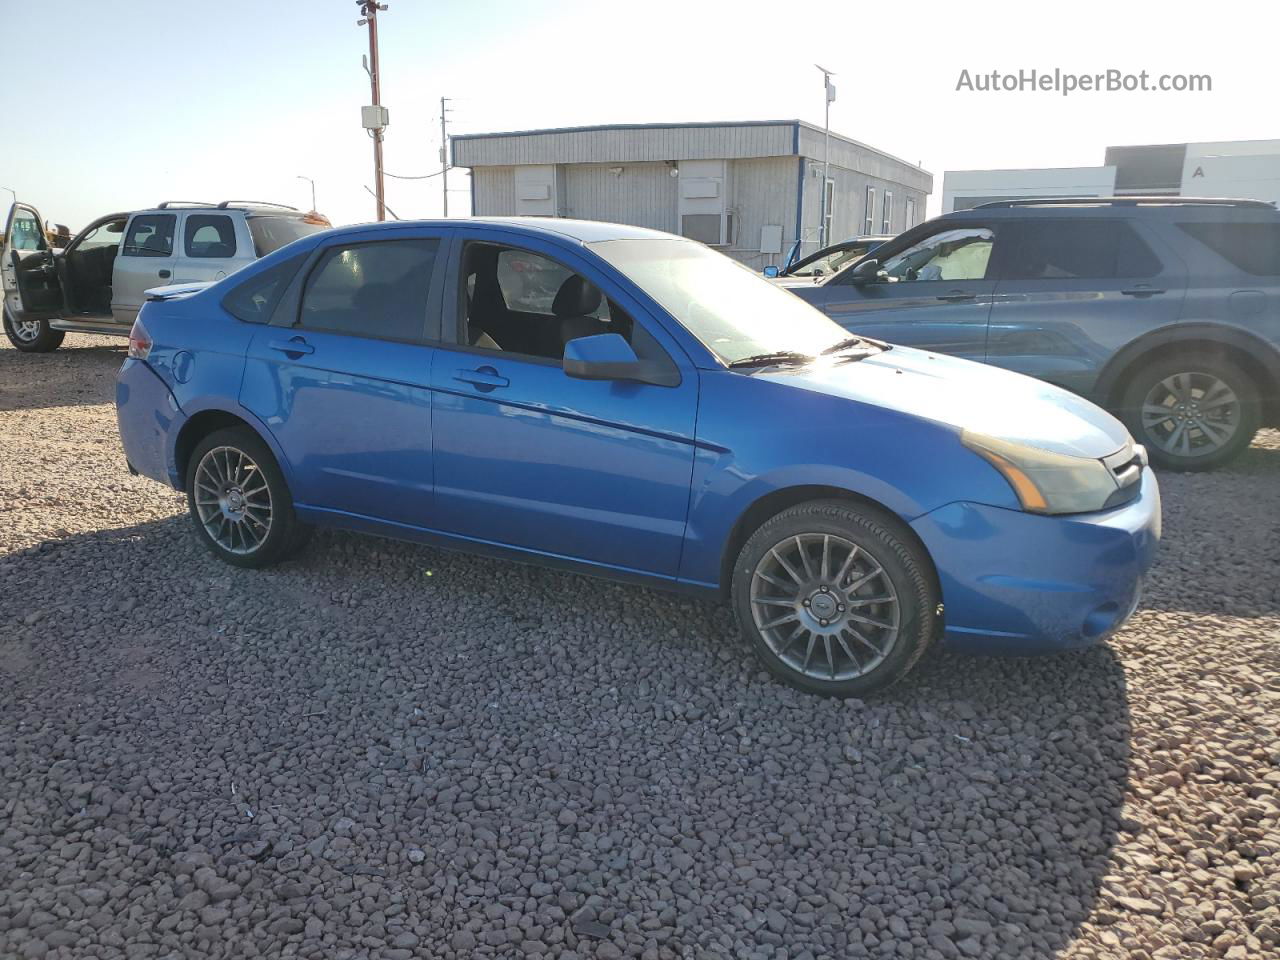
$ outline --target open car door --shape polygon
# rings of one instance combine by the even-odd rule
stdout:
[[[0,267],[3,277],[4,304],[11,323],[23,323],[59,317],[63,306],[60,286],[55,271],[52,252],[44,232],[43,221],[35,208],[23,203],[15,203],[11,208],[5,227]]]

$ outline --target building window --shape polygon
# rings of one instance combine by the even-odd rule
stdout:
[[[916,223],[916,201],[913,197],[905,200],[904,217],[904,230],[913,227]]]
[[[834,179],[825,179],[823,230],[824,243],[830,245],[834,240],[832,230],[834,216],[835,184]]]
[[[867,186],[865,193],[865,207],[864,212],[863,235],[869,236],[874,235],[875,231],[874,211],[875,209],[875,187]]]
[[[884,194],[882,212],[881,233],[888,235],[891,231],[892,213],[893,193],[887,190]]]

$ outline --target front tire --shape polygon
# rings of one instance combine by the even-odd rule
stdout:
[[[6,304],[3,309],[3,325],[5,334],[11,344],[20,351],[28,353],[44,353],[51,352],[61,346],[66,332],[52,329],[48,320],[18,321],[12,315]]]
[[[1249,446],[1260,425],[1261,413],[1257,387],[1251,377],[1233,361],[1212,357],[1177,356],[1151,363],[1138,370],[1126,387],[1122,402],[1122,417],[1136,439],[1146,447],[1152,464],[1177,471],[1208,471],[1229,462]]]
[[[937,631],[939,598],[931,563],[893,518],[879,510],[844,501],[814,501],[786,509],[761,526],[745,543],[735,564],[732,582],[732,605],[739,624],[766,669],[781,680],[804,691],[834,697],[862,696],[886,688],[906,675],[927,649]]]
[[[186,486],[189,509],[198,539],[218,558],[231,565],[250,568],[266,567],[286,558],[304,545],[309,528],[296,519],[289,489],[271,451],[261,439],[246,426],[217,430],[198,443],[187,464]]]

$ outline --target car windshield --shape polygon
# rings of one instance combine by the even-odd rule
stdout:
[[[304,237],[330,228],[329,224],[313,218],[296,216],[290,217],[255,216],[248,218],[248,224],[258,258],[263,257],[286,245]]]
[[[815,356],[849,338],[848,333],[806,302],[727,257],[693,241],[674,239],[628,239],[593,242],[589,247],[645,291],[726,364],[762,355],[793,354]]]

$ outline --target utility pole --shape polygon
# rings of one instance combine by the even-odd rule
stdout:
[[[829,79],[834,73],[819,65],[814,65],[824,74],[824,98],[825,102],[824,137],[824,158],[821,191],[820,248],[826,247],[830,242],[827,235],[828,194],[829,152],[830,136],[829,120],[830,104],[834,101],[836,94],[836,89]]]
[[[377,12],[387,10],[387,4],[379,3],[374,0],[356,0],[363,18],[357,22],[358,26],[368,26],[370,52],[365,66],[371,82],[372,103],[371,107],[362,108],[362,122],[364,127],[370,131],[374,144],[374,181],[377,216],[377,221],[385,221],[386,215],[383,169],[383,132],[388,122],[387,111],[380,104],[380,93],[377,22]]]
[[[441,173],[442,177],[443,217],[448,218],[448,184],[447,180],[448,162],[447,122],[445,117],[448,111],[446,105],[450,98],[440,97],[441,142],[440,155],[442,168]]]

